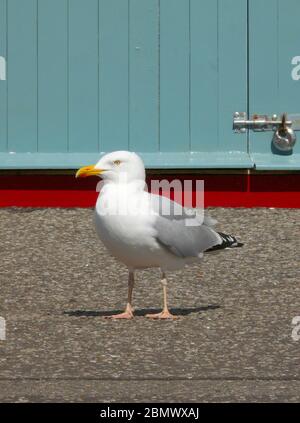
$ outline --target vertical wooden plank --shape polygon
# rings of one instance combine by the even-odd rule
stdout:
[[[277,80],[276,88],[278,92],[278,102],[275,107],[281,107],[272,112],[287,112],[296,111],[300,112],[299,101],[299,91],[297,92],[297,86],[300,87],[300,84],[295,83],[291,76],[291,62],[293,57],[300,55],[299,41],[300,35],[299,23],[300,3],[296,0],[288,0],[282,1],[276,0],[277,6],[277,13],[275,25],[277,30],[276,44],[277,62],[278,71],[276,72]],[[292,108],[296,106],[296,110]]]
[[[37,0],[8,0],[8,50],[9,66],[8,89],[8,146],[10,151],[25,152],[33,152],[37,150]]]
[[[277,23],[278,15],[277,0],[266,0],[262,2],[258,0],[252,0],[249,4],[249,83],[250,91],[249,95],[250,107],[250,113],[261,113],[265,114],[274,112],[274,105],[278,103],[278,92],[277,88],[278,74],[277,52],[278,44],[278,21]],[[261,38],[263,35],[263,43]],[[267,44],[268,48],[264,48]]]
[[[292,113],[300,112],[299,102],[300,88],[299,81],[294,81],[291,76],[292,66],[291,62],[293,57],[300,55],[299,42],[300,33],[299,24],[300,2],[296,0],[266,0],[262,3],[257,0],[253,0],[249,3],[250,11],[249,15],[250,41],[249,59],[250,71],[250,113],[274,114],[280,114],[284,112]],[[278,150],[275,155],[271,142],[272,138],[271,133],[258,133],[250,132],[250,149],[252,153],[265,154],[264,167],[272,166],[278,158]],[[277,166],[283,168],[288,164],[288,156],[283,155],[281,163],[278,162]],[[292,154],[300,153],[300,146],[297,142]]]
[[[218,117],[218,94],[219,96],[218,74],[218,0],[211,0],[209,3],[204,0],[191,0],[190,18],[191,44],[191,72],[190,91],[191,97],[190,101],[191,137],[191,151],[216,151],[218,143],[218,125],[216,124]]]
[[[217,151],[236,151],[247,152],[247,134],[236,136],[232,130],[232,125],[233,113],[236,111],[247,111],[247,26],[247,0],[219,0],[219,9],[218,18],[219,22],[218,41],[219,73],[219,106],[218,117],[219,133]],[[264,40],[263,44],[268,45]]]
[[[292,58],[296,56],[300,56],[300,48],[299,44],[300,34],[299,18],[300,14],[300,4],[299,0],[278,0],[278,16],[277,20],[278,24],[278,45],[277,49],[278,61],[278,93],[279,103],[276,108],[275,112],[280,113],[300,113],[300,106],[299,102],[300,94],[300,80],[295,81],[292,77],[292,70],[294,66],[292,64]],[[297,132],[297,138],[298,140],[293,150],[293,154],[300,154],[299,132]]]
[[[159,70],[158,66],[159,60],[158,41],[159,17],[158,0],[130,0],[130,12],[129,17],[130,27],[129,31],[130,35],[129,40],[130,79],[129,83],[130,89],[129,95],[130,137],[130,149],[136,151],[142,151],[147,152],[154,151],[158,151],[159,131],[159,80],[158,76]]]
[[[0,66],[4,66],[5,75],[6,80],[0,80],[0,151],[3,152],[7,150],[7,48],[7,24],[6,20],[7,14],[7,0],[0,0],[0,53],[1,61]]]
[[[189,58],[190,50],[189,39],[190,35],[189,30],[189,1],[175,0],[162,0],[160,6],[160,147],[161,151],[189,151],[190,137],[189,108]]]
[[[299,0],[278,0],[278,16],[277,20],[278,24],[278,45],[277,49],[278,59],[278,92],[279,102],[277,112],[300,113],[300,106],[299,102],[300,94],[300,80],[295,81],[292,77],[292,69],[296,66],[292,64],[292,59],[296,56],[300,56],[300,45],[299,47],[300,31],[299,19],[300,13],[300,4]]]
[[[99,118],[98,109],[98,0],[71,0],[69,8],[69,152],[83,152],[98,151],[98,122]]]
[[[99,118],[100,150],[106,152],[123,149],[128,149],[128,133],[129,129],[128,114],[128,0],[99,0]]]
[[[68,150],[68,47],[68,0],[38,0],[38,149],[42,152],[64,152]]]
[[[257,0],[252,0],[249,4],[249,115],[256,113],[261,114],[270,114],[275,113],[278,105],[278,55],[277,51],[278,47],[278,7],[277,0],[264,0],[264,2]],[[270,152],[271,137],[269,133],[261,133],[259,137],[250,130],[250,152]]]

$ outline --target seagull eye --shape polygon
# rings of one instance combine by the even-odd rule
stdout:
[[[118,166],[122,163],[121,162],[120,160],[116,160],[112,163],[115,163],[113,164]]]

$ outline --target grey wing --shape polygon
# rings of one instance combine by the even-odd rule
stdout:
[[[221,242],[220,235],[210,227],[216,222],[209,218],[202,218],[202,216],[198,216],[194,209],[190,210],[184,208],[179,204],[172,201],[165,197],[152,194],[150,199],[152,209],[156,214],[154,226],[156,230],[156,240],[163,245],[171,252],[177,256],[183,258],[200,256],[203,252]]]
[[[178,220],[171,220],[157,215],[154,225],[157,233],[156,237],[157,241],[166,247],[172,253],[179,257],[185,258],[190,257],[198,257],[206,250],[220,243],[220,237],[213,229],[205,225],[195,226],[187,226],[182,222]]]
[[[217,221],[204,213],[203,209],[201,210],[190,209],[183,207],[178,203],[173,201],[166,197],[154,194],[150,194],[150,199],[152,210],[161,216],[167,218],[165,219],[183,221],[181,220],[189,219],[185,223],[192,226],[193,225],[197,226],[202,223],[207,226],[214,226],[217,222]]]

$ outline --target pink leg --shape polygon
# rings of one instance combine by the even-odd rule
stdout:
[[[119,314],[109,315],[111,316],[107,316],[104,318],[111,319],[132,319],[134,317],[133,310],[130,304],[128,303],[124,312]]]
[[[155,314],[147,314],[146,317],[152,319],[163,320],[167,320],[167,319],[171,320],[175,320],[178,319],[178,316],[173,315],[169,312],[168,308],[167,310],[163,310],[162,312]]]
[[[156,319],[169,319],[173,320],[178,319],[178,317],[171,314],[169,310],[168,311],[167,300],[167,282],[164,272],[162,275],[162,280],[161,280],[163,287],[163,311],[159,313],[153,314],[147,314],[146,316],[147,318]]]
[[[131,319],[134,317],[132,305],[132,295],[134,284],[134,273],[131,271],[129,271],[128,286],[128,300],[125,311],[123,313],[107,316],[105,317],[108,319]]]

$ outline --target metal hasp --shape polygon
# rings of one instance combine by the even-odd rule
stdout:
[[[299,115],[294,115],[288,116],[284,113],[279,120],[277,115],[275,114],[270,117],[267,115],[262,115],[254,114],[251,119],[247,119],[247,112],[235,112],[233,118],[233,130],[237,133],[244,133],[249,129],[255,132],[273,131],[274,133],[272,141],[277,150],[285,152],[291,151],[296,143],[296,137],[295,130],[300,130],[299,121]]]

